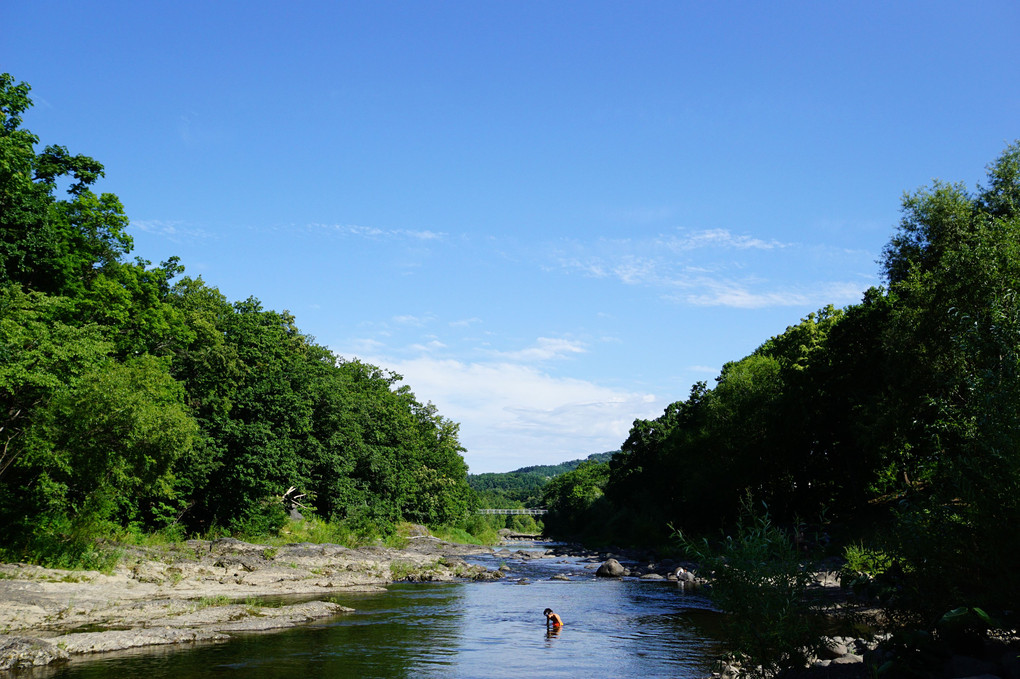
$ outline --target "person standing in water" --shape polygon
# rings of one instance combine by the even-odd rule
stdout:
[[[563,626],[563,622],[559,615],[553,612],[552,608],[545,608],[544,613],[547,624],[547,628],[559,628]]]

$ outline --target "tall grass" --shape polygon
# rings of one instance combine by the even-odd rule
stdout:
[[[291,543],[337,544],[351,549],[375,544],[397,549],[407,547],[414,533],[420,532],[420,528],[408,523],[393,524],[370,521],[360,518],[349,521],[330,522],[314,516],[298,520],[287,520],[275,534],[232,532],[224,527],[214,527],[202,533],[189,535],[179,526],[147,531],[139,524],[132,523],[125,527],[106,521],[73,520],[65,517],[47,518],[17,545],[0,549],[0,561],[22,561],[54,568],[110,572],[124,555],[124,546],[161,549],[181,548],[188,538],[212,540],[229,537],[276,547]],[[499,542],[498,530],[485,517],[469,516],[459,525],[441,526],[430,529],[433,536],[446,541],[465,544],[487,545]]]

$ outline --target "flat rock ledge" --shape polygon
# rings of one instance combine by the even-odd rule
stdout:
[[[8,671],[40,666],[82,655],[158,645],[224,641],[234,634],[282,629],[353,611],[336,603],[318,600],[341,592],[378,591],[396,580],[442,581],[496,577],[495,573],[463,562],[464,555],[492,552],[489,548],[447,543],[425,536],[397,549],[372,546],[352,549],[337,545],[298,543],[276,547],[226,539],[209,542],[196,540],[166,548],[120,547],[125,555],[111,573],[60,570],[19,563],[0,563],[0,678]],[[287,606],[262,605],[265,597],[305,601]]]
[[[164,629],[141,629],[78,633],[71,634],[46,640],[70,654],[82,654],[116,651],[149,646],[228,640],[228,635],[211,630],[199,629],[162,628]]]
[[[45,665],[56,661],[69,659],[73,655],[109,652],[151,646],[205,642],[219,642],[231,639],[227,633],[270,631],[292,627],[300,624],[351,612],[355,609],[329,602],[315,601],[279,607],[265,607],[252,604],[233,604],[207,607],[196,610],[175,613],[174,606],[187,606],[188,602],[172,601],[163,605],[170,611],[167,616],[153,619],[142,626],[131,629],[72,633],[46,638],[6,635],[0,635],[0,670],[14,670]]]

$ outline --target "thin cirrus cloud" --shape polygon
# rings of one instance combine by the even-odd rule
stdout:
[[[448,346],[435,338],[426,343],[417,343],[410,345],[410,350],[421,353],[428,353],[443,350]]]
[[[721,306],[745,309],[755,309],[786,306],[806,306],[821,307],[828,304],[841,305],[859,302],[863,291],[867,287],[866,282],[836,282],[826,283],[807,290],[800,287],[792,287],[784,289],[762,290],[752,289],[750,285],[729,281],[704,279],[696,284],[691,284],[696,290],[689,293],[666,295],[667,299],[696,306]]]
[[[506,360],[519,362],[546,361],[583,353],[586,351],[583,343],[560,338],[553,338],[539,337],[533,345],[520,350],[500,352],[493,352],[494,355]]]
[[[189,226],[185,222],[178,220],[131,220],[131,227],[174,243],[180,243],[213,238],[213,234],[206,230]]]
[[[843,304],[858,301],[863,290],[874,283],[871,276],[861,276],[859,281],[836,281],[824,279],[830,270],[846,271],[845,263],[863,270],[872,265],[873,257],[868,253],[835,248],[822,248],[734,234],[723,228],[694,232],[683,231],[643,240],[626,239],[604,240],[591,244],[576,241],[562,246],[553,256],[561,269],[595,278],[610,278],[626,285],[660,289],[665,300],[690,306],[753,309],[788,306]],[[841,266],[827,266],[838,260]]]
[[[801,292],[791,291],[752,291],[743,286],[713,283],[707,286],[708,291],[676,297],[672,299],[681,300],[695,306],[721,306],[744,309],[755,309],[782,306],[797,306],[812,305],[811,297]]]
[[[660,290],[662,300],[697,307],[725,307],[741,309],[758,309],[791,306],[823,306],[827,304],[846,304],[858,301],[863,290],[875,282],[869,278],[858,282],[825,280],[828,271],[847,269],[841,265],[848,262],[865,270],[873,266],[872,253],[798,244],[734,233],[726,229],[678,230],[644,239],[601,239],[591,242],[576,240],[563,241],[548,249],[553,259],[545,266],[594,278],[614,279],[625,285]],[[428,230],[391,229],[347,224],[312,224],[314,228],[337,234],[374,240],[397,239],[413,242],[450,242],[447,233]],[[535,346],[519,356],[510,353],[507,357],[512,359],[543,358],[551,353],[550,347]],[[406,316],[392,319],[396,324],[421,326],[433,320]],[[450,325],[475,323],[478,319],[467,319]],[[760,272],[753,276],[746,275],[748,270]],[[841,266],[825,266],[838,260]]]
[[[479,324],[483,322],[481,318],[475,317],[449,322],[449,326],[455,328],[468,327]]]
[[[436,241],[445,239],[449,234],[430,230],[388,229],[369,226],[346,224],[330,224],[314,223],[309,225],[310,229],[323,231],[340,235],[354,236],[372,239],[408,239],[416,241]]]
[[[433,315],[429,315],[419,316],[407,314],[408,315],[400,315],[392,317],[392,322],[398,325],[405,326],[424,327],[434,322],[437,318]]]
[[[657,245],[678,252],[688,251],[706,248],[715,248],[745,250],[749,249],[768,250],[788,247],[791,245],[773,240],[767,241],[745,235],[736,235],[725,229],[711,229],[696,232],[673,234],[658,237],[655,241]]]

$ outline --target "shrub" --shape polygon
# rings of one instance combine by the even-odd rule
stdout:
[[[76,520],[61,516],[41,518],[33,533],[18,547],[0,549],[0,560],[24,561],[52,568],[95,570],[109,573],[122,557],[122,552],[105,545],[100,537],[112,531],[111,526],[106,522],[96,520],[92,517]]]
[[[731,652],[731,658],[739,663],[743,672],[753,677],[771,677],[788,668],[803,667],[807,657],[823,647],[821,631],[813,619],[805,595],[809,577],[801,563],[794,543],[782,530],[773,525],[767,512],[757,514],[746,500],[734,537],[726,537],[716,549],[706,540],[696,542],[680,534],[679,538],[688,555],[700,561],[702,572],[710,573],[712,580],[709,596],[718,608],[727,614],[723,627]]]
[[[252,512],[245,516],[234,519],[230,523],[231,532],[238,535],[254,539],[276,536],[288,521],[287,513],[281,504],[268,500],[263,502],[261,508],[257,511]]]

